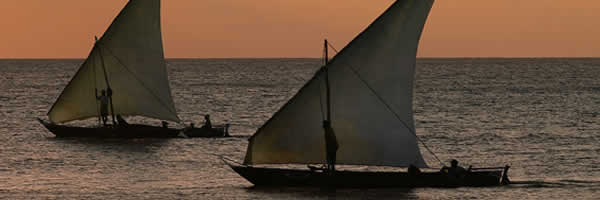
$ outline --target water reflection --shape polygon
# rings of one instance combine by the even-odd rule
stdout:
[[[115,153],[131,153],[150,154],[158,152],[160,148],[167,145],[170,141],[163,139],[106,139],[86,138],[58,138],[52,137],[47,139],[54,142],[58,145],[62,145],[66,148],[71,148],[81,150],[81,146],[86,148],[84,149],[90,153],[98,152],[96,153],[106,153],[106,151],[111,151]]]
[[[330,200],[343,199],[416,199],[418,198],[414,192],[414,190],[410,188],[398,188],[366,189],[329,188],[311,188],[289,187],[260,187],[254,186],[245,189],[249,193],[264,197],[269,197],[275,199],[326,199]]]

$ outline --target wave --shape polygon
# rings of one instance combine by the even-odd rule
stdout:
[[[579,188],[592,187],[600,187],[600,180],[589,180],[567,179],[562,179],[560,180],[544,180],[522,181],[511,181],[510,185],[514,187],[535,188],[566,188],[575,187]]]

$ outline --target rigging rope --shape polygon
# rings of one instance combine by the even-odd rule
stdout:
[[[92,67],[94,79],[94,83],[95,91],[94,89],[95,95],[94,94],[95,99],[94,100],[96,104],[96,110],[98,117],[98,125],[101,125],[102,123],[102,121],[100,111],[100,106],[98,106],[97,89],[97,80],[96,65],[95,60],[93,57],[91,61],[92,62],[94,67]]]
[[[179,118],[176,113],[176,111],[170,110],[168,106],[163,102],[161,98],[160,98],[140,80],[124,63],[108,48],[103,48],[105,49],[114,57],[121,66],[126,69],[126,71],[130,73],[142,86],[145,89],[155,98],[159,101],[158,102],[178,118]],[[183,122],[179,119],[180,121],[177,123],[183,124]],[[101,47],[103,46],[98,46]]]
[[[443,166],[444,166],[443,162],[439,159],[437,155],[427,146],[425,142],[421,140],[419,136],[409,127],[407,123],[403,121],[397,113],[392,109],[390,105],[386,103],[384,99],[380,96],[377,93],[359,74],[354,67],[349,64],[348,63],[348,68],[356,75],[359,80],[363,82],[368,89],[377,97],[379,101],[383,103],[391,113],[393,113],[396,118],[411,132],[420,143],[424,146],[426,150],[430,152],[439,163]],[[338,55],[339,51],[329,43],[328,42],[329,47],[333,49]]]
[[[323,122],[326,118],[324,111],[323,101],[322,94],[322,88],[323,82],[321,81],[319,81],[319,98],[320,108],[322,120]],[[324,70],[324,69],[326,66],[325,65],[321,67],[317,73],[320,73],[320,71]],[[322,55],[324,58],[325,56],[325,51],[327,50],[323,50]]]
[[[319,97],[320,109],[322,120],[323,121],[325,120],[325,116],[323,102],[322,102],[323,100],[321,92],[322,90],[322,82],[319,82]]]
[[[110,107],[113,125],[116,124],[115,114],[113,97],[112,96],[112,90],[109,83],[106,69],[102,52],[102,49],[98,49],[99,54],[102,65],[102,67],[107,88],[107,93],[110,103]],[[95,45],[98,45],[97,38],[96,41]]]

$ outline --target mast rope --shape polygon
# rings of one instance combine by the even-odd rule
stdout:
[[[113,97],[112,96],[112,90],[110,86],[104,60],[102,52],[102,49],[98,49],[99,54],[102,65],[103,72],[104,74],[104,78],[106,82],[107,90],[107,94],[110,102],[110,106],[112,119],[113,125],[116,124],[115,114]],[[96,41],[95,45],[98,45],[98,41],[96,37]]]
[[[376,91],[362,78],[356,70],[351,64],[347,64],[349,69],[353,72],[362,83],[377,97],[379,101],[383,103],[386,107],[404,126],[414,137],[424,146],[427,151],[431,153],[438,162],[443,166],[445,165],[443,163],[438,157],[414,131],[410,128],[406,122],[400,118],[400,117],[382,97],[378,95]],[[333,49],[338,55],[339,51],[329,43],[328,42],[328,46]]]
[[[100,106],[98,106],[98,97],[97,99],[98,93],[98,82],[96,78],[97,74],[96,73],[96,63],[92,61],[94,63],[94,67],[92,67],[92,69],[94,72],[94,102],[96,102],[96,113],[98,116],[98,125],[101,125],[102,123],[102,118],[100,115]]]
[[[96,110],[98,117],[98,125],[101,125],[102,123],[101,117],[100,114],[100,106],[98,106],[97,91],[97,78],[96,67],[96,63],[92,61],[94,67],[92,67],[93,70],[94,82],[95,93],[94,97],[95,97],[94,101],[96,105]]]
[[[176,111],[171,111],[173,110],[168,109],[168,106],[151,90],[129,69],[112,51],[108,48],[104,48],[110,55],[116,59],[119,64],[125,68],[127,72],[131,74],[135,79],[135,80],[139,82],[142,87],[148,91],[153,97],[157,99],[159,103],[173,114],[179,119],[179,123],[181,124],[182,123],[178,116],[177,117]],[[101,44],[98,43],[99,47],[102,47]]]
[[[321,91],[322,89],[322,82],[319,82],[319,89],[320,89],[319,93],[319,97],[320,109],[322,120],[323,121],[325,120],[325,116],[323,103]]]
[[[321,81],[319,81],[319,97],[320,109],[322,120],[323,122],[326,118],[324,110],[322,94],[322,90],[323,82]],[[325,57],[325,50],[326,52],[325,48],[322,53],[322,57]],[[321,71],[323,70],[325,66],[323,66],[318,70]]]

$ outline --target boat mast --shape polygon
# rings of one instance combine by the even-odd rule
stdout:
[[[327,135],[330,134],[334,134],[332,133],[327,133],[332,129],[331,126],[331,101],[330,88],[328,68],[328,42],[325,38],[324,43],[324,69],[325,75],[326,93],[326,97],[327,113],[325,121],[327,121],[327,126],[330,126],[328,127],[324,127],[326,144],[326,152],[327,164],[329,172],[329,175],[332,175],[335,171],[335,151],[334,154],[334,159],[330,164],[329,159],[332,155],[329,155],[330,153],[328,148],[330,148],[329,145],[333,142],[337,143],[337,141],[327,141],[332,139]],[[337,151],[337,146],[336,149]]]
[[[107,92],[106,94],[108,95],[110,103],[111,113],[113,125],[117,124],[116,123],[116,119],[115,118],[113,102],[112,95],[112,90],[109,84],[108,78],[104,62],[104,59],[103,59],[101,46],[98,45],[98,39],[99,38],[95,37],[96,41],[95,46],[98,47],[101,62],[105,80],[107,87]]]
[[[330,89],[329,80],[328,69],[327,64],[328,66],[328,42],[325,38],[324,43],[324,65],[325,77],[326,91],[326,95],[327,113],[326,120],[330,122],[331,122],[330,95]]]

